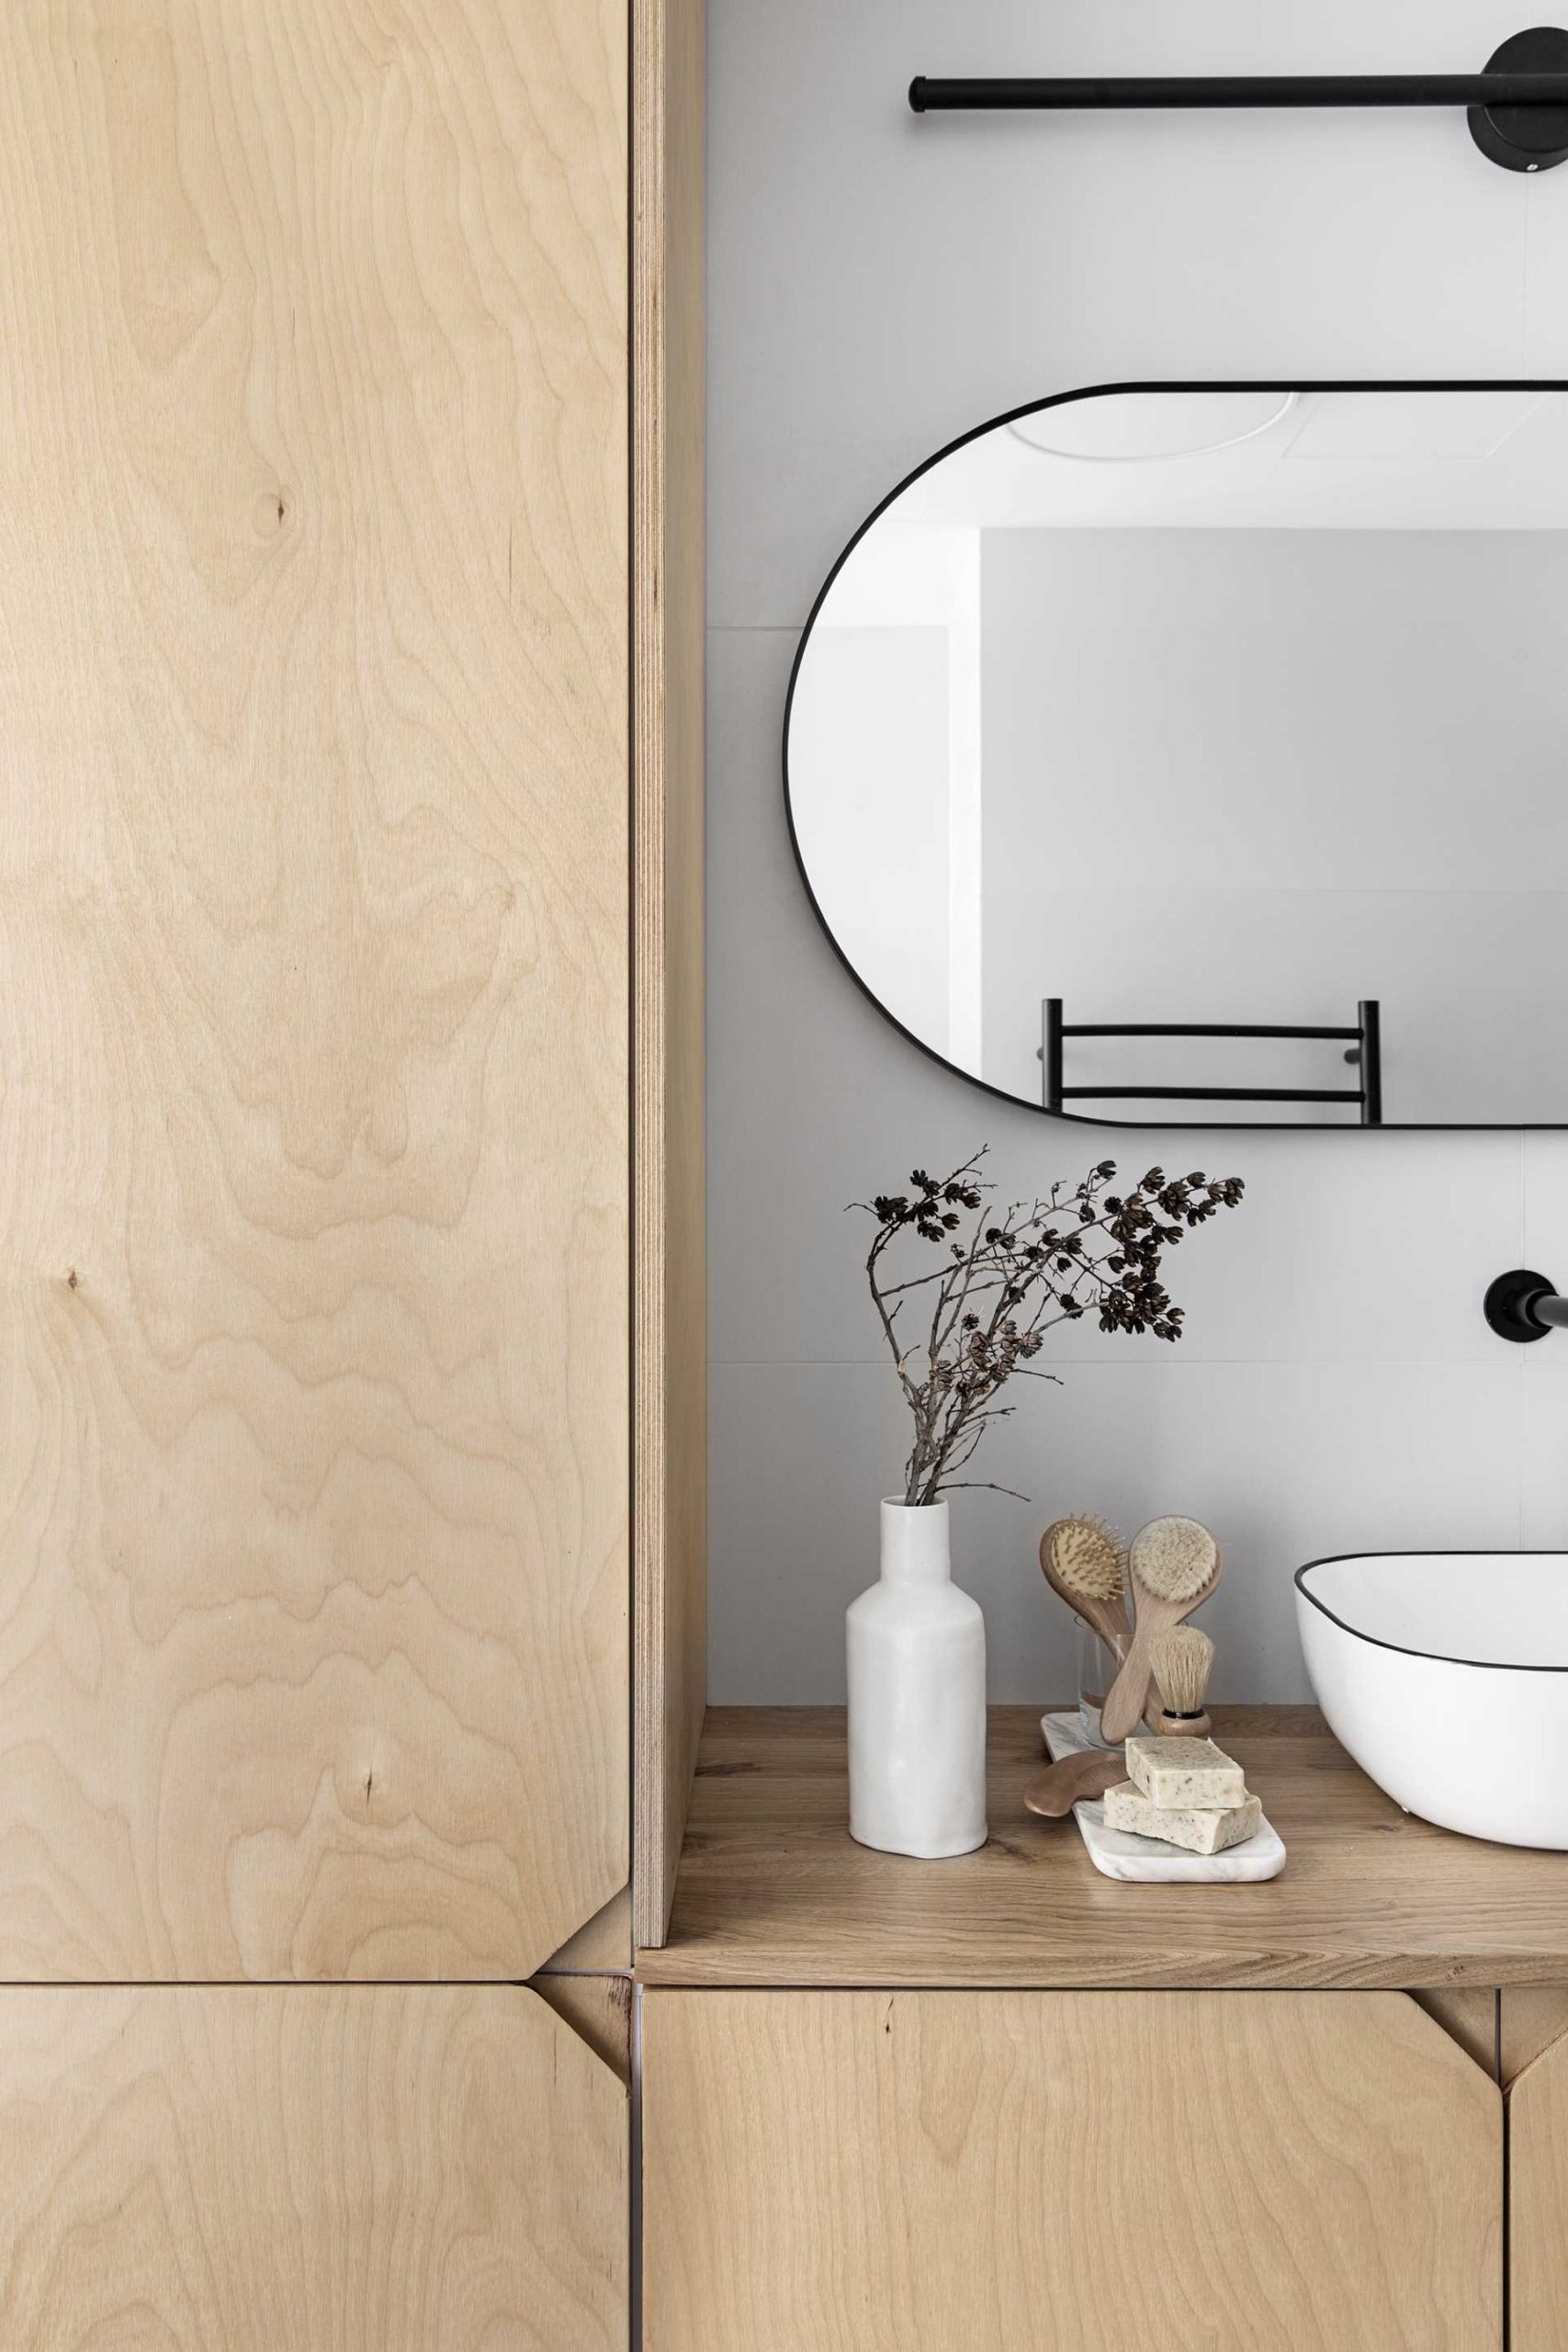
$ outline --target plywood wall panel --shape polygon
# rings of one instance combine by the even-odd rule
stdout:
[[[0,1975],[45,1977],[526,1975],[626,1881],[627,1838],[627,620],[626,24],[611,0],[15,0],[0,31]]]
[[[0,2342],[41,2352],[113,2346],[169,2352],[624,2352],[627,2331],[627,2100],[611,2068],[526,1989],[494,1987],[259,1987],[0,1989]]]

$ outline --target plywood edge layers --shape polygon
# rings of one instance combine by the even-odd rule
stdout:
[[[525,1988],[545,2004],[560,2024],[583,2042],[629,2092],[631,2075],[631,1980],[624,1975],[550,1975],[541,1973]]]
[[[1499,2078],[1499,2050],[1500,2044],[1499,1994],[1495,1988],[1464,1987],[1453,1989],[1416,1990],[1412,1996],[1418,2007],[1495,2081]]]
[[[632,0],[633,736],[634,1385],[634,1928],[637,1944],[656,1948],[665,1937],[705,1702],[705,1344],[704,1139],[704,632],[705,628],[704,12],[700,0]]]
[[[1568,1984],[1509,1986],[1502,1993],[1499,2038],[1501,2079],[1507,2086],[1568,2035]]]
[[[626,1973],[631,1966],[630,1888],[628,1882],[545,1962],[536,1974],[570,1973],[593,1975]]]

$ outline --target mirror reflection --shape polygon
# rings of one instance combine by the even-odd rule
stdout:
[[[1568,1122],[1568,801],[1560,777],[1568,707],[1568,390],[1542,387],[1138,390],[1056,401],[979,432],[915,476],[858,536],[826,587],[798,654],[785,741],[790,815],[805,877],[835,945],[878,1004],[934,1055],[1010,1096],[1072,1115],[1151,1124],[1535,1125]]]

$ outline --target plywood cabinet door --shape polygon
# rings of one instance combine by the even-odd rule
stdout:
[[[1501,2352],[1502,2100],[1495,2083],[1404,1994],[1083,1994],[651,1990],[644,2001],[645,2327],[649,2352],[1118,2352],[1145,2344],[1226,2352]]]
[[[627,2338],[627,2100],[612,2071],[529,1991],[501,1987],[203,1988],[8,1988],[0,1992],[0,2343],[34,2352],[624,2352]]]
[[[1568,2340],[1568,2034],[1562,2034],[1517,2075],[1509,2092],[1510,2151],[1511,2352],[1560,2352]]]
[[[0,14],[0,1978],[525,1977],[617,1892],[627,1873],[627,62],[625,0],[12,0]]]

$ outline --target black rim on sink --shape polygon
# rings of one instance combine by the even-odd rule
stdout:
[[[1337,1627],[1359,1641],[1404,1656],[1489,1671],[1559,1674],[1568,1673],[1568,1665],[1505,1660],[1485,1660],[1415,1648],[1366,1633],[1337,1615],[1304,1581],[1314,1569],[1351,1561],[1427,1558],[1463,1558],[1556,1559],[1564,1563],[1568,1573],[1568,1552],[1546,1549],[1522,1550],[1493,1555],[1472,1547],[1439,1549],[1424,1547],[1419,1551],[1327,1555],[1306,1564],[1294,1572],[1293,1582],[1304,1599]]]

